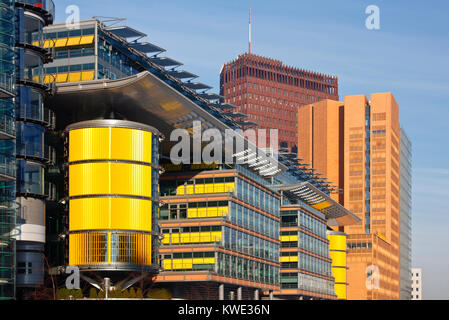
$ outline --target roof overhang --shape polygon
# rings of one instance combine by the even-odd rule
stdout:
[[[238,139],[243,139],[244,145],[244,152],[234,154],[235,159],[242,165],[247,165],[246,161],[251,159],[248,155],[255,153],[259,154],[265,154],[269,161],[268,165],[251,167],[251,170],[256,171],[259,175],[269,177],[287,170],[286,166],[279,162],[274,157],[268,156],[245,137],[233,130],[217,118],[150,72],[146,71],[129,77],[113,80],[105,79],[79,82],[59,83],[55,95],[48,100],[58,115],[57,130],[62,130],[72,123],[86,120],[111,118],[111,113],[117,118],[143,123],[155,127],[167,138],[162,147],[163,154],[169,154],[172,146],[178,143],[178,141],[171,142],[169,138],[174,129],[181,128],[192,132],[193,121],[201,121],[202,130],[216,128],[224,135],[226,129],[232,131]]]
[[[302,182],[302,183],[291,185],[278,187],[278,190],[288,194],[288,196],[301,201],[324,214],[329,225],[333,225],[342,226],[356,224],[361,222],[360,218],[334,200],[328,195],[317,188],[308,182]]]

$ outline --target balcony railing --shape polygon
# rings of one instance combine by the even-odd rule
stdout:
[[[6,98],[14,96],[13,89],[14,78],[13,74],[5,73],[0,73],[0,88],[4,90],[0,90],[0,98]]]
[[[12,177],[16,176],[15,175],[15,163],[14,158],[10,157],[6,157],[2,155],[0,157],[0,174],[6,175]]]
[[[0,115],[0,134],[3,133],[5,133],[11,136],[15,136],[15,119],[9,115],[3,114],[4,115]]]
[[[16,0],[16,3],[21,3],[37,7],[49,13],[53,18],[55,15],[55,6],[53,0]]]
[[[51,146],[44,145],[44,146],[40,143],[27,143],[23,144],[17,144],[16,154],[19,156],[26,157],[36,158],[41,159],[49,163],[55,163],[56,158],[56,154],[55,149]]]
[[[50,182],[45,182],[44,187],[44,194],[47,198],[47,201],[56,201],[57,199],[57,189],[55,184]]]

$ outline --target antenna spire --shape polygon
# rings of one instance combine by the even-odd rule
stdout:
[[[249,54],[251,54],[251,7],[249,7]]]

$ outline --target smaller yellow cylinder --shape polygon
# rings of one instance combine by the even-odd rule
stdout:
[[[347,299],[347,254],[346,243],[347,235],[342,232],[332,231],[328,231],[327,235],[329,242],[329,251],[330,257],[332,261],[332,271],[335,281],[334,290],[335,288],[335,293],[338,299]]]

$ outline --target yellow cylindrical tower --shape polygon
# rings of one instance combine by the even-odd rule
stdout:
[[[82,270],[90,270],[147,271],[154,272],[158,269],[157,256],[158,179],[159,175],[158,157],[159,133],[156,129],[143,124],[120,120],[94,120],[73,124],[67,127],[68,139],[68,162],[69,174],[68,178],[69,214],[69,265],[76,265]]]
[[[336,295],[338,299],[347,299],[347,252],[346,243],[347,235],[342,232],[332,231],[328,231],[327,235],[329,242],[329,251],[332,262],[332,272],[335,279],[335,284],[334,286]]]

